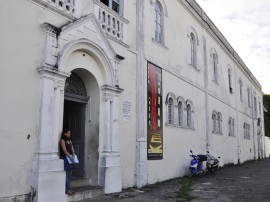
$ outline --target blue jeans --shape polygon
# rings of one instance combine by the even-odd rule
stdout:
[[[66,172],[66,186],[65,191],[66,193],[70,191],[70,183],[72,174],[72,170],[70,168],[69,170],[69,165],[67,159],[64,159],[64,168]]]

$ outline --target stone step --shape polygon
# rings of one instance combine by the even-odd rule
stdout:
[[[72,191],[76,192],[72,195],[68,196],[68,200],[69,202],[73,202],[83,200],[92,198],[104,195],[104,191],[102,186],[95,186],[87,185],[89,186],[76,187],[72,188]]]

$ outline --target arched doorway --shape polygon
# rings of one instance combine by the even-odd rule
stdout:
[[[70,77],[66,79],[65,87],[64,102],[64,111],[63,124],[63,128],[67,128],[71,130],[72,136],[72,141],[74,149],[80,160],[79,168],[73,172],[73,176],[78,177],[84,177],[84,157],[85,149],[84,151],[85,146],[84,142],[85,138],[85,110],[89,97],[87,96],[87,92],[83,82],[82,81],[79,76],[74,73],[72,73]]]
[[[86,97],[89,97],[84,109],[85,109],[84,117],[85,121],[84,142],[84,155],[83,159],[84,166],[83,171],[80,175],[84,177],[73,181],[73,187],[92,185],[99,185],[104,186],[104,193],[111,193],[118,192],[122,189],[119,144],[119,95],[124,90],[118,87],[118,61],[113,50],[106,52],[100,46],[85,39],[81,39],[68,44],[61,55],[58,66],[64,72],[69,72],[76,75],[84,85],[86,89]],[[71,96],[67,97],[65,92],[64,105],[69,106],[69,101],[78,102],[77,97]],[[64,107],[64,119],[63,124],[68,123],[69,118],[66,117],[71,107],[75,107],[73,102],[68,109]]]

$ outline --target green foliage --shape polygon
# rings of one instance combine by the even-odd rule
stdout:
[[[264,118],[265,134],[266,136],[270,137],[270,94],[265,94],[263,97],[263,103],[264,107],[267,111],[268,112],[264,111]]]
[[[192,179],[188,178],[185,178],[181,179],[180,183],[181,185],[179,191],[177,193],[177,197],[176,195],[177,201],[185,202],[189,202],[196,198],[195,197],[190,195],[190,193],[192,190],[193,183]]]

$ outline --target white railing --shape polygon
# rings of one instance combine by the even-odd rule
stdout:
[[[102,7],[98,5],[95,5],[95,14],[97,18],[100,23],[101,27],[105,33],[118,40],[122,42],[124,42],[124,27],[126,24],[115,12],[102,6]]]
[[[73,17],[75,13],[75,0],[33,0],[35,1],[45,5],[47,5],[51,8],[57,11],[59,11],[69,16],[71,16]]]

